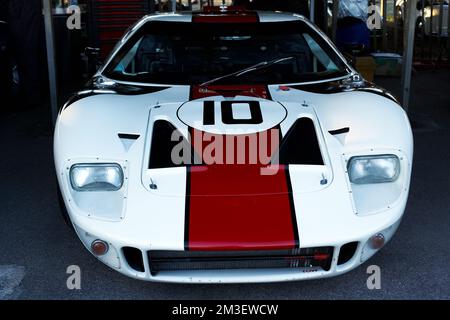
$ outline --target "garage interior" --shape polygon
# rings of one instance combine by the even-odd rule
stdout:
[[[450,299],[450,248],[446,245],[450,221],[450,172],[447,168],[450,161],[450,49],[448,0],[285,0],[166,0],[0,0],[0,144],[3,156],[0,160],[0,177],[4,182],[0,187],[0,279],[0,299],[264,299]],[[140,282],[126,278],[98,263],[82,246],[64,224],[59,213],[52,151],[53,125],[59,109],[69,97],[86,83],[130,25],[146,14],[168,12],[199,11],[205,6],[241,5],[252,10],[277,10],[301,14],[315,22],[333,41],[363,76],[393,93],[408,113],[414,131],[415,151],[411,189],[406,213],[397,234],[385,249],[361,267],[340,277],[315,281],[287,283],[207,286],[172,285]],[[66,267],[73,264],[81,266],[84,278],[82,290],[66,290]],[[381,290],[366,290],[366,267],[371,264],[382,266],[383,286]],[[70,29],[67,22],[79,13],[81,18],[80,29],[74,23]]]

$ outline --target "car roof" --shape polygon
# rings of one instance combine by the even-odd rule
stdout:
[[[231,19],[237,15],[252,15],[258,18],[253,22],[258,23],[277,22],[300,21],[306,21],[312,26],[306,18],[299,14],[276,11],[254,11],[245,10],[237,12],[230,11],[220,12],[202,12],[204,11],[185,12],[157,13],[145,15],[132,26],[129,29],[123,38],[121,42],[125,41],[128,36],[148,22],[152,21],[175,22],[180,22],[195,23],[195,17],[222,17],[221,22],[227,22],[226,20],[227,16]]]
[[[160,13],[150,14],[143,17],[139,22],[139,24],[147,22],[152,20],[172,22],[194,22],[193,19],[195,17],[201,16],[203,17],[208,16],[212,17],[217,16],[223,17],[225,21],[227,17],[232,18],[237,16],[235,15],[253,15],[257,17],[259,22],[281,22],[286,21],[307,20],[302,15],[291,13],[275,11],[249,11],[244,10],[240,11],[235,11],[213,12],[204,12],[200,11],[196,12],[184,12],[164,13]]]

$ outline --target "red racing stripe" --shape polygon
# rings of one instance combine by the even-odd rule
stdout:
[[[265,166],[261,163],[251,164],[248,157],[245,164],[236,164],[236,157],[233,164],[226,164],[194,165],[188,168],[186,207],[185,246],[186,250],[216,251],[225,250],[258,250],[289,249],[299,247],[297,226],[289,174],[287,166],[280,166],[274,175],[261,175],[261,168]],[[202,152],[210,142],[204,142],[202,138],[203,133],[191,128],[191,141],[192,147],[198,154]],[[215,139],[221,135],[207,134]],[[245,135],[250,139],[257,134]],[[226,139],[222,150],[226,150]]]
[[[255,23],[259,22],[259,17],[255,14],[219,14],[217,15],[196,15],[192,17],[192,22],[199,23]]]
[[[191,100],[220,95],[226,97],[234,97],[238,95],[245,96],[262,98],[263,99],[270,99],[269,91],[266,85],[262,85],[211,85],[205,86],[193,85],[191,88]]]
[[[244,8],[232,6],[224,10],[219,7],[207,7],[203,8],[203,12],[201,13],[194,14],[192,18],[192,22],[197,23],[259,23],[259,16],[257,12],[253,11],[248,11]]]

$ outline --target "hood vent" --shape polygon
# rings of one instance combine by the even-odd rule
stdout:
[[[348,127],[344,127],[342,128],[328,131],[331,135],[335,136],[336,139],[343,145],[345,144],[345,140],[348,132],[349,133],[350,132],[350,128]]]
[[[343,128],[342,128],[334,130],[330,130],[329,133],[332,135],[337,135],[347,133],[351,130],[350,129],[349,127],[345,127]]]
[[[292,126],[280,142],[279,164],[286,165],[292,164],[303,165],[324,165],[324,163],[315,127],[313,120],[307,117],[303,117],[298,119]],[[171,137],[174,131],[178,131],[178,135],[187,146],[187,149],[191,151],[191,163],[194,163],[192,156],[195,156],[190,141],[184,138],[174,125],[165,120],[155,120],[153,127],[149,165],[149,169],[177,167],[186,165],[184,164],[175,164],[172,162],[171,155],[173,148],[181,141],[172,141]]]
[[[122,143],[126,152],[128,152],[131,147],[136,140],[139,139],[140,135],[138,134],[132,134],[122,133],[118,133],[118,136]]]
[[[289,130],[281,142],[280,149],[280,164],[286,164],[311,165],[323,165],[324,163],[321,152],[313,120],[306,117],[298,119]]]

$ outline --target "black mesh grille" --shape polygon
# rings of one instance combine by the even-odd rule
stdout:
[[[264,251],[181,251],[149,251],[148,256],[152,275],[162,271],[216,270],[237,269],[279,268],[306,268],[319,267],[326,271],[330,270],[331,261],[333,253],[333,247],[319,247],[315,248],[307,248],[288,250]]]

